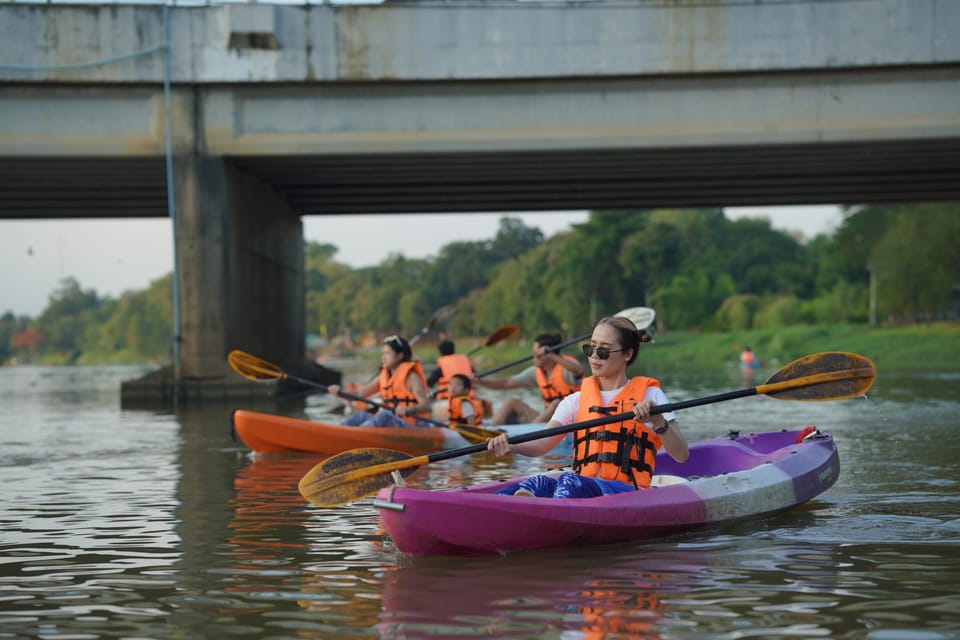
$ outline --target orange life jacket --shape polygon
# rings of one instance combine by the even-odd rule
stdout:
[[[458,396],[449,398],[448,405],[449,412],[448,417],[450,422],[465,424],[470,424],[476,426],[482,424],[482,419],[485,414],[485,409],[483,401],[479,399],[466,396]],[[472,416],[469,419],[464,416],[463,407],[464,402],[471,405],[474,411]]]
[[[436,363],[441,372],[441,376],[437,382],[437,390],[436,399],[442,399],[450,397],[447,388],[450,380],[454,375],[459,374],[472,378],[473,374],[473,369],[468,357],[463,354],[452,354],[439,357]],[[475,397],[476,393],[475,389],[471,388],[468,394],[471,398]]]
[[[579,384],[569,384],[564,377],[564,367],[556,363],[551,371],[549,379],[541,368],[537,367],[535,372],[537,383],[544,401],[544,407],[548,407],[554,400],[561,399],[581,388]],[[576,362],[576,358],[569,356],[560,356],[567,360]]]
[[[642,422],[628,420],[576,431],[574,435],[574,451],[573,470],[581,475],[609,480],[615,480],[643,488],[649,487],[655,464],[656,451],[661,447],[661,438]],[[592,376],[582,380],[577,417],[577,422],[595,419],[599,417],[632,411],[634,405],[643,400],[646,389],[650,386],[660,386],[656,379],[645,377],[635,377],[618,393],[609,406],[603,406],[598,378]]]
[[[404,361],[399,364],[391,376],[385,367],[381,369],[379,378],[380,396],[384,404],[394,408],[403,405],[415,406],[418,402],[416,398],[407,385],[407,378],[410,373],[417,375],[423,383],[423,388],[426,389],[426,379],[419,361]],[[402,418],[411,425],[416,425],[416,416],[407,415]],[[425,418],[429,417],[429,412],[424,412],[416,415]]]

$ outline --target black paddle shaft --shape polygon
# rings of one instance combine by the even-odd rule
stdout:
[[[498,366],[480,373],[476,374],[476,377],[481,378],[486,376],[517,365],[532,359],[533,355],[530,355]],[[564,348],[578,342],[586,340],[590,338],[592,334],[587,334],[547,348],[547,352],[558,352]]]
[[[603,425],[633,419],[635,414],[631,411],[580,422],[555,427],[509,437],[507,441],[511,444],[518,444]],[[692,407],[745,397],[757,395],[757,387],[744,389],[673,403],[652,406],[649,410],[651,414],[667,413]],[[482,452],[487,449],[487,444],[483,443],[466,447],[433,453],[426,456],[429,463]]]

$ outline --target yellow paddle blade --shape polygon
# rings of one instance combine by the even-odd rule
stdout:
[[[452,424],[448,427],[460,434],[464,439],[473,444],[482,443],[503,433],[501,430],[489,429],[482,427],[463,424]]]
[[[380,489],[395,483],[391,473],[397,471],[404,477],[410,475],[420,467],[429,462],[427,456],[413,457],[405,453],[389,449],[368,448],[351,450],[331,457],[318,464],[300,479],[298,486],[300,494],[314,505],[322,507],[332,507],[346,504],[375,493]]]
[[[259,380],[282,379],[287,377],[286,373],[276,365],[245,352],[238,350],[233,350],[228,355],[228,362],[233,369],[240,375],[246,378],[254,380]]]
[[[758,393],[781,399],[808,401],[836,400],[863,396],[872,385],[876,374],[874,363],[862,355],[846,352],[823,352],[806,356],[795,360],[774,373],[763,384],[756,387]]]

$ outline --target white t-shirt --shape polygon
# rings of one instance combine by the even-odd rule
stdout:
[[[464,419],[468,421],[474,417],[475,414],[474,405],[465,399],[460,404],[460,409]]]
[[[580,392],[577,391],[562,399],[550,420],[568,426],[576,421],[579,406]],[[644,399],[652,399],[654,405],[660,405],[670,403],[660,387],[656,386],[648,386],[645,392]],[[606,391],[601,389],[601,398],[604,405],[610,403],[613,399],[626,385],[617,389]],[[672,412],[666,412],[661,415],[668,421],[676,419],[676,415]],[[646,422],[648,427],[653,428],[652,423]]]

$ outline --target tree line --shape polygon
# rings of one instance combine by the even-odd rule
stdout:
[[[956,317],[960,308],[960,203],[848,207],[836,232],[805,241],[774,229],[763,219],[728,220],[721,209],[596,211],[584,223],[546,240],[539,229],[505,215],[494,238],[444,245],[435,257],[421,260],[390,254],[378,266],[354,269],[336,261],[336,246],[308,242],[305,253],[306,330],[332,343],[350,345],[374,342],[386,332],[414,335],[437,308],[453,304],[458,310],[445,329],[453,336],[483,336],[506,324],[517,324],[531,334],[550,331],[572,336],[585,332],[594,318],[631,306],[650,306],[657,310],[658,330],[718,331],[826,323],[864,323],[901,324]],[[7,313],[0,317],[0,362],[98,363],[168,361],[172,336],[172,275],[168,275],[115,299],[100,296],[71,278],[64,280],[36,319]]]

